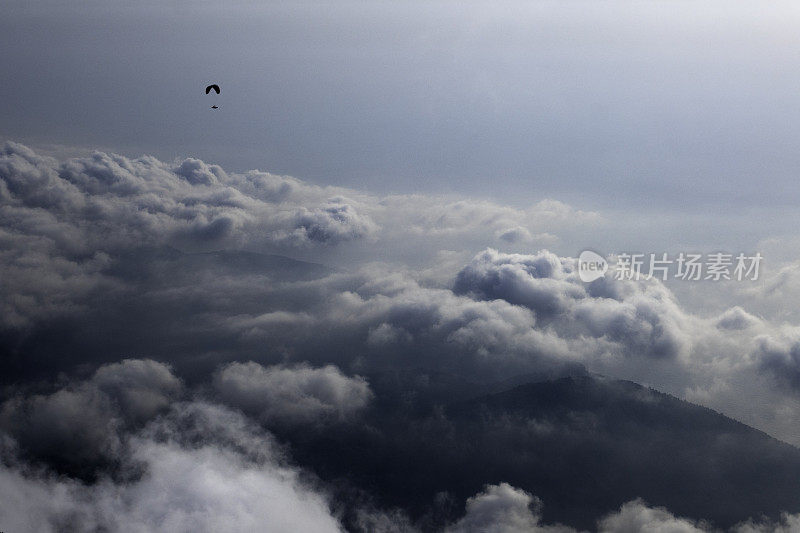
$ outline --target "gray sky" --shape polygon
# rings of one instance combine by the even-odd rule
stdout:
[[[0,136],[28,143],[104,148],[129,155],[152,154],[162,158],[193,156],[236,170],[255,168],[289,174],[317,183],[351,186],[375,192],[449,192],[496,199],[519,206],[548,196],[590,208],[635,208],[726,212],[744,206],[793,206],[800,198],[796,175],[800,134],[800,34],[796,31],[800,13],[790,2],[558,2],[492,3],[310,3],[152,2],[10,2],[0,9],[0,110]],[[223,94],[215,99],[202,93],[205,84],[219,82]],[[222,106],[218,113],[208,109],[213,102]]]

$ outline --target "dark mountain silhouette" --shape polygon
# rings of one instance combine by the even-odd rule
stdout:
[[[582,528],[593,529],[598,518],[639,496],[651,505],[665,506],[677,515],[710,520],[718,527],[728,527],[750,517],[778,517],[781,511],[800,511],[800,450],[711,410],[632,383],[588,375],[581,375],[522,385],[506,391],[446,405],[411,406],[399,411],[377,407],[363,425],[349,425],[315,434],[278,428],[277,433],[291,444],[295,459],[341,487],[340,501],[346,502],[358,493],[375,495],[378,505],[402,508],[431,531],[463,513],[463,501],[487,484],[504,481],[535,494],[544,501],[544,522],[559,522]]]

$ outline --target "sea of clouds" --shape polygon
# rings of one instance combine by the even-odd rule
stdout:
[[[740,301],[791,300],[800,286],[797,265],[787,264],[746,288],[721,285],[732,297],[724,312],[703,314],[683,307],[669,286],[657,280],[618,281],[608,277],[584,284],[576,273],[576,260],[547,250],[583,227],[602,226],[605,217],[547,199],[523,209],[473,199],[415,195],[376,196],[362,191],[312,185],[294,178],[255,171],[234,174],[195,158],[169,163],[146,156],[135,159],[103,153],[60,161],[10,141],[0,151],[0,336],[2,387],[0,414],[0,522],[7,531],[340,531],[343,519],[330,487],[291,460],[291,451],[272,437],[272,428],[315,431],[356,420],[377,398],[368,376],[394,370],[423,368],[489,384],[525,374],[554,375],[576,368],[640,382],[719,411],[796,445],[800,442],[800,326],[737,306]],[[537,497],[501,481],[463,502],[464,515],[446,529],[453,532],[573,531],[560,525],[542,525]],[[599,531],[705,531],[711,527],[634,499],[598,522]],[[415,525],[398,510],[365,507],[358,520],[366,531],[413,531]],[[794,531],[800,518],[787,514],[779,524],[750,521],[736,531]],[[278,254],[331,266],[289,262],[267,268],[258,262]]]

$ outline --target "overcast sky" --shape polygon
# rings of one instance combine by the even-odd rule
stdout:
[[[0,18],[1,136],[21,142],[110,149],[127,155],[152,154],[162,158],[193,156],[236,170],[258,168],[326,184],[353,186],[376,192],[450,192],[498,199],[521,206],[547,196],[593,208],[700,209],[711,204],[718,212],[747,205],[790,206],[800,200],[796,174],[800,136],[800,34],[796,31],[800,10],[790,2],[627,2],[557,1],[479,4],[442,2],[267,3],[263,2],[14,2],[6,5]],[[202,88],[214,81],[223,88],[221,97],[205,96]]]

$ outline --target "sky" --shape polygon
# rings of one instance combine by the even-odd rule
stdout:
[[[790,2],[589,1],[479,2],[101,2],[9,0],[0,7],[0,385],[0,531],[285,531],[476,532],[577,531],[777,532],[797,530],[800,517],[800,245],[796,143],[800,140],[800,7]],[[759,279],[700,280],[620,279],[615,274],[624,253],[762,255]],[[610,272],[594,281],[582,280],[578,255],[587,249],[608,260]],[[211,82],[221,86],[221,95],[203,93]]]
[[[151,154],[165,159],[193,156],[239,171],[256,168],[326,184],[353,186],[381,193],[443,192],[490,197],[519,205],[546,195],[594,208],[687,210],[708,204],[721,211],[761,205],[792,207],[800,194],[793,172],[797,165],[798,103],[800,38],[795,30],[799,12],[791,2],[502,2],[491,6],[474,2],[349,2],[325,3],[243,2],[11,2],[4,7],[0,98],[5,112],[0,134],[18,141],[82,147],[107,146],[127,155]],[[201,90],[212,81],[223,87],[220,113],[202,113],[212,102]]]

